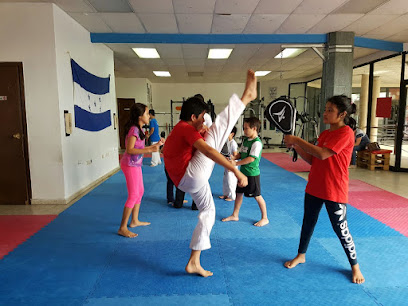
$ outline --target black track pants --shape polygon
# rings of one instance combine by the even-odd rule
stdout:
[[[333,228],[339,239],[351,265],[357,264],[357,259],[354,241],[350,233],[347,222],[347,205],[326,200],[321,199],[305,193],[304,208],[304,215],[299,246],[298,253],[306,253],[313,232],[318,219],[319,213],[324,203]]]

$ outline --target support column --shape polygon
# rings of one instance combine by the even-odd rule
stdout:
[[[358,113],[359,114],[358,119],[358,124],[359,128],[365,132],[366,132],[367,122],[368,102],[368,95],[369,79],[369,75],[364,73],[361,77],[361,82],[360,97]]]
[[[325,60],[323,65],[322,84],[321,98],[320,113],[321,113],[320,120],[320,132],[324,131],[327,127],[323,122],[323,113],[327,99],[335,95],[345,95],[351,98],[352,88],[353,56],[354,40],[354,32],[333,32],[328,34],[328,41],[325,50]]]
[[[372,142],[377,142],[378,128],[378,118],[376,117],[376,113],[377,99],[380,95],[380,91],[381,83],[380,77],[376,76],[373,81],[373,88],[372,101],[370,102],[372,106],[371,111],[371,119],[370,140]]]

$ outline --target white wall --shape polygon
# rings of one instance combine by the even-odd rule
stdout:
[[[136,102],[142,103],[148,105],[147,96],[147,83],[151,84],[150,81],[144,78],[116,78],[115,82],[116,84],[116,98],[134,98]]]
[[[68,53],[86,69],[95,74],[105,77],[111,73],[112,111],[116,112],[115,89],[112,51],[104,46],[91,44],[88,32],[52,3],[0,3],[0,62],[22,62],[23,68],[28,137],[30,170],[33,203],[63,203],[72,195],[118,166],[117,151],[118,136],[111,126],[95,137],[96,133],[86,133],[74,127],[72,136],[65,137],[63,110],[66,109],[73,113],[73,100],[72,77]],[[93,160],[87,167],[78,162]]]
[[[64,177],[62,165],[63,161],[61,145],[61,131],[56,72],[56,62],[53,17],[53,9],[51,4],[35,4],[21,3],[17,4],[5,3],[0,3],[0,61],[7,62],[22,62],[23,66],[29,154],[32,195],[34,199],[64,199]]]
[[[118,131],[113,128],[113,113],[117,113],[117,109],[115,93],[115,85],[113,51],[102,44],[91,44],[89,32],[80,25],[58,7],[54,5],[53,7],[55,30],[57,73],[59,100],[60,134],[62,146],[65,190],[65,199],[69,197],[119,166],[118,161]],[[111,111],[112,125],[98,132],[86,131],[73,127],[73,132],[69,137],[65,136],[63,113],[67,109],[74,117],[73,85],[70,58],[74,59],[79,65],[89,72],[100,77],[110,77],[109,107]]]

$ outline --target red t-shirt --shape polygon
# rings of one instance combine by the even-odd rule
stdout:
[[[163,151],[165,167],[170,177],[175,185],[178,186],[180,182],[195,151],[193,144],[198,140],[203,138],[201,134],[192,126],[186,122],[181,120],[173,129],[166,140]]]
[[[323,199],[339,203],[348,203],[348,196],[349,174],[348,169],[351,159],[354,143],[354,134],[351,128],[347,126],[345,126],[333,131],[326,130],[319,136],[317,146],[327,148],[335,152],[336,154],[324,160],[320,160],[314,157],[312,159],[312,163],[307,186],[306,187],[306,193],[314,196]]]

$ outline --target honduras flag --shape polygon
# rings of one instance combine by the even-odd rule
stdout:
[[[74,103],[75,127],[89,131],[99,131],[111,125],[111,113],[109,106],[110,77],[102,78],[96,76],[90,73],[77,64],[72,58],[71,63],[74,86]]]

